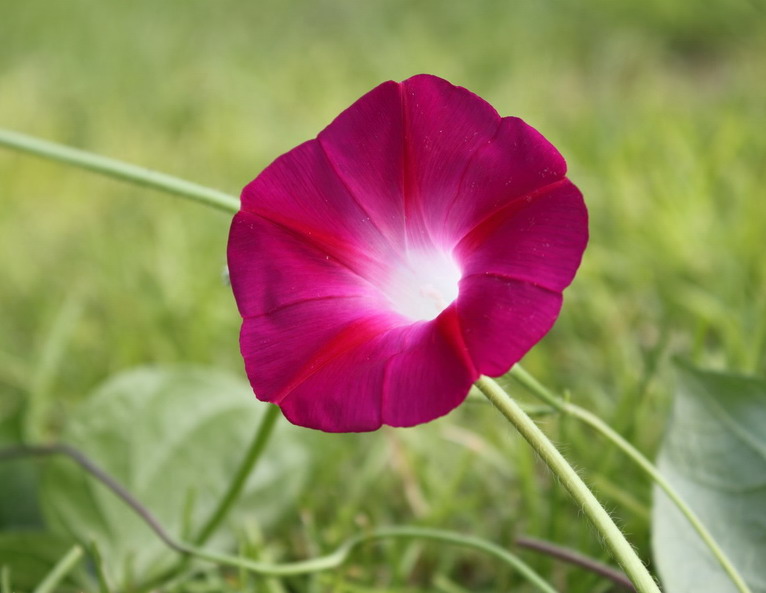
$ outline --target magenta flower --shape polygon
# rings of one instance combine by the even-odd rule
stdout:
[[[278,404],[291,423],[332,432],[369,431],[385,425],[410,426],[437,418],[460,404],[479,375],[501,376],[549,331],[559,313],[563,290],[572,281],[587,242],[587,212],[579,190],[567,179],[564,159],[548,141],[518,118],[501,118],[489,104],[467,90],[430,75],[419,75],[398,83],[387,81],[361,97],[315,138],[279,157],[242,191],[241,210],[234,218],[227,249],[233,291],[243,320],[240,341],[247,374],[258,399]]]

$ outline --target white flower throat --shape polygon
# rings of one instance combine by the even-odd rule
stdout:
[[[384,288],[384,292],[394,311],[414,321],[424,321],[434,319],[450,304],[457,298],[459,290],[458,286],[461,276],[460,268],[449,253],[437,250],[428,251],[408,251],[404,258],[393,265],[391,274]]]

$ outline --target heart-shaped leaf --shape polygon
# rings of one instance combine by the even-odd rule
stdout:
[[[197,533],[230,482],[260,422],[266,406],[256,401],[247,383],[221,371],[199,368],[146,368],[123,373],[103,385],[76,410],[62,440],[85,453],[152,512],[172,535],[188,539]],[[175,556],[123,502],[69,459],[55,459],[46,467],[42,488],[43,510],[52,526],[86,543],[93,538],[99,547],[107,571],[120,590],[148,579],[170,564]],[[250,520],[267,526],[292,504],[306,476],[306,452],[300,431],[284,423],[278,425],[254,473],[250,476],[243,497],[230,515],[230,524],[242,529]],[[231,545],[236,529],[223,529],[229,536],[215,539],[216,546]]]
[[[659,469],[698,515],[755,593],[766,593],[766,381],[755,378],[698,370],[683,364],[680,368],[680,382],[674,405],[672,417],[658,460]],[[667,593],[735,593],[737,588],[681,514],[660,490],[656,488],[653,515],[653,542],[655,559]]]

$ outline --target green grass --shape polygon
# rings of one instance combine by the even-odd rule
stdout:
[[[6,3],[0,25],[0,125],[172,173],[234,194],[276,156],[314,135],[343,108],[380,81],[429,71],[485,96],[503,115],[519,115],[546,135],[568,159],[571,177],[585,193],[591,216],[591,243],[556,328],[527,356],[526,367],[550,386],[571,390],[573,399],[598,413],[650,455],[658,445],[674,380],[669,358],[677,353],[709,366],[763,374],[766,369],[766,266],[764,260],[766,161],[766,11],[757,0],[714,0],[704,5],[660,0],[616,8],[611,1],[364,2],[147,0],[128,2],[43,1]],[[159,194],[2,150],[0,154],[0,442],[57,434],[74,404],[109,374],[144,363],[199,362],[242,372],[237,344],[239,317],[222,278],[228,221],[224,215]],[[277,558],[295,558],[326,550],[367,525],[417,524],[460,530],[511,546],[515,533],[547,538],[606,560],[597,537],[528,450],[488,406],[467,404],[446,418],[423,427],[364,435],[316,436],[321,451],[307,491],[257,548]],[[345,571],[289,581],[294,591],[527,591],[516,577],[476,554],[424,542],[367,547]],[[553,419],[544,426],[594,485],[647,559],[650,486],[643,476],[578,425]],[[566,592],[598,591],[591,577],[525,552],[523,556]],[[38,418],[18,420],[31,401],[40,402]]]

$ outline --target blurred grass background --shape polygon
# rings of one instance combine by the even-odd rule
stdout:
[[[650,455],[660,439],[674,379],[669,358],[678,353],[710,366],[763,374],[766,368],[766,9],[761,0],[710,0],[704,4],[670,0],[634,2],[544,0],[447,2],[177,0],[117,2],[0,0],[0,125],[164,171],[235,194],[275,157],[315,134],[341,110],[379,82],[427,71],[469,88],[491,102],[502,115],[519,115],[549,138],[569,160],[570,176],[585,194],[591,213],[591,243],[556,328],[526,359],[526,367],[554,388],[572,390],[574,400],[597,412]],[[229,220],[200,206],[7,151],[0,152],[0,440],[56,436],[73,405],[107,376],[135,365],[184,361],[216,365],[243,374],[237,344],[239,320],[229,289],[221,282]],[[605,559],[596,536],[523,445],[487,406],[467,405],[427,427],[363,435],[321,436],[310,488],[276,529],[264,535],[274,556],[297,557],[334,544],[366,525],[413,523],[463,530],[510,546],[516,534],[539,536]],[[493,563],[458,550],[418,545],[369,548],[341,578],[323,576],[313,583],[315,590],[360,591],[497,591],[520,584]],[[585,473],[647,559],[650,486],[640,474],[574,424],[552,420],[545,427]],[[597,590],[584,573],[524,554],[562,589],[573,593]]]

